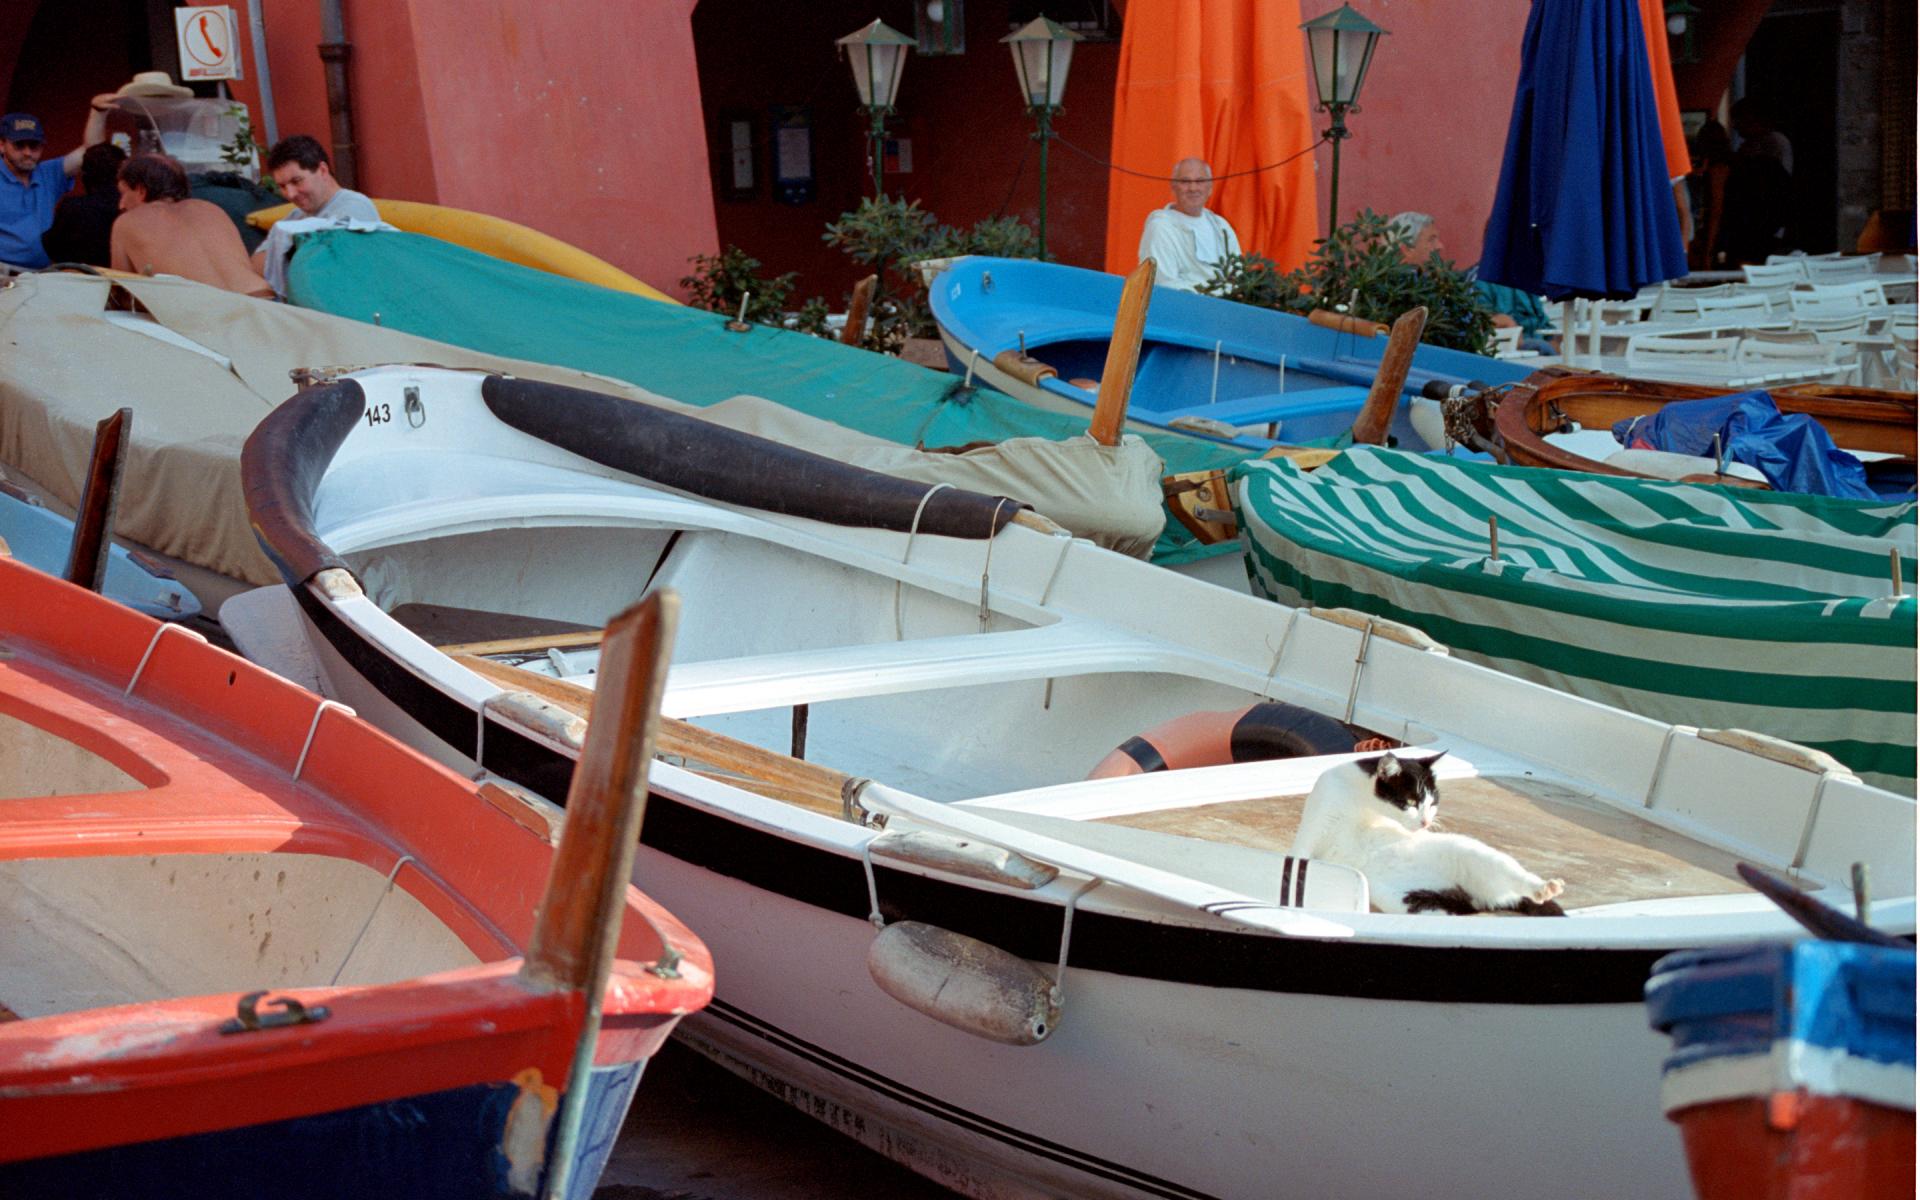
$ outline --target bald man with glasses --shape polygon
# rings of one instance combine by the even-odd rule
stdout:
[[[1171,183],[1172,203],[1149,214],[1144,227],[1138,258],[1143,262],[1151,257],[1156,263],[1156,285],[1194,292],[1211,278],[1215,265],[1228,256],[1242,253],[1239,241],[1229,221],[1206,207],[1214,182],[1209,164],[1196,157],[1187,157],[1174,166]]]

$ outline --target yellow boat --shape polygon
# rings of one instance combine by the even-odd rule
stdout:
[[[421,202],[376,198],[375,205],[384,221],[402,230],[438,238],[510,262],[615,290],[673,303],[672,298],[644,282],[597,257],[532,228],[486,214]],[[293,211],[292,205],[285,204],[249,213],[246,219],[254,227],[264,231]]]

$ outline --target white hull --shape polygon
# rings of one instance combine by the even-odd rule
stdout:
[[[958,806],[898,801],[893,828],[951,829],[1058,864],[1061,875],[1030,892],[883,855],[869,823],[759,795],[664,762],[656,767],[635,880],[699,931],[718,961],[717,1003],[685,1036],[720,1063],[921,1172],[973,1196],[1686,1196],[1681,1146],[1658,1108],[1661,1040],[1647,1028],[1638,988],[1654,955],[1685,946],[1793,936],[1796,926],[1736,882],[1602,902],[1556,921],[1409,917],[1295,908],[1225,874],[1225,846],[1181,836],[1206,862],[1170,875],[1128,819],[1211,814],[1301,792],[1342,754],[1078,783],[1108,748],[1169,716],[1270,695],[1447,752],[1442,790],[1505,782],[1637,830],[1627,840],[1682,836],[1695,851],[1788,868],[1836,898],[1850,860],[1871,860],[1883,928],[1911,931],[1913,802],[1469,666],[1419,646],[1174,576],[1067,539],[1010,527],[990,541],[845,528],[692,502],[568,457],[490,421],[471,380],[414,370],[364,376],[369,393],[430,386],[424,432],[344,417],[345,442],[316,494],[310,534],[353,567],[290,571],[313,676],[363,715],[465,771],[474,769],[476,724],[487,769],[535,787],[570,770],[566,744],[501,718],[499,688],[430,646],[385,610],[420,601],[589,623],[647,586],[675,586],[688,597],[665,712],[784,753],[793,709],[811,710],[806,758]],[[868,973],[874,900],[885,915],[949,928],[1054,972],[1067,906],[1076,904],[1058,1027],[1039,1045],[1008,1046],[962,1032],[892,998]],[[1086,851],[1130,839],[1144,857],[1102,861]],[[1569,899],[1601,881],[1569,872]]]

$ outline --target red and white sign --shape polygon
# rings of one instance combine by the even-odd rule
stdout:
[[[238,27],[232,8],[223,6],[176,7],[176,30],[183,82],[223,80],[244,78],[240,69],[238,47]]]

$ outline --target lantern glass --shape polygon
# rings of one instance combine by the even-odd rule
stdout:
[[[876,21],[866,27],[837,41],[847,55],[861,104],[869,108],[892,108],[896,99],[906,58],[906,50],[914,41]]]
[[[1385,31],[1348,6],[1344,4],[1338,11],[1302,25],[1308,36],[1308,46],[1313,67],[1317,95],[1322,108],[1351,107],[1356,103],[1378,39]]]
[[[1030,108],[1057,108],[1061,106],[1068,77],[1074,41],[1080,40],[1080,35],[1042,16],[1002,40],[1010,46],[1023,104]]]

